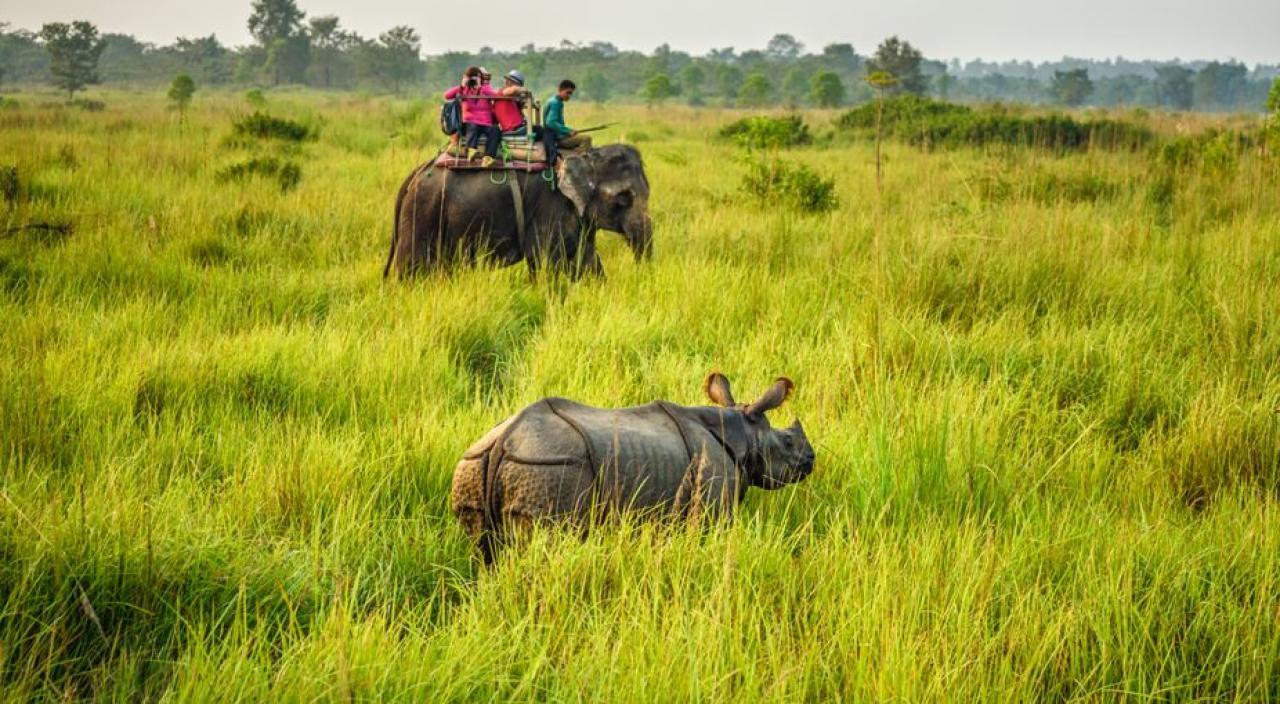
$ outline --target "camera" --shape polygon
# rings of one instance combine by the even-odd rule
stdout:
[[[464,85],[470,88],[476,88],[479,84],[479,78],[474,76],[468,77],[467,78]]]

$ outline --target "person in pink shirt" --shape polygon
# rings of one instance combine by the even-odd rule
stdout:
[[[462,118],[464,125],[468,161],[472,160],[478,152],[478,144],[481,136],[485,137],[484,157],[481,164],[486,167],[491,166],[496,159],[501,140],[501,133],[498,127],[492,101],[487,98],[499,95],[491,86],[481,80],[482,69],[471,65],[464,71],[461,83],[445,92],[444,99],[450,100],[460,96],[462,100]]]

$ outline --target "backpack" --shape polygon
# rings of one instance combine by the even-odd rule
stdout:
[[[460,133],[462,126],[462,103],[460,98],[455,98],[445,102],[441,110],[440,121],[442,131],[447,135],[452,135]]]

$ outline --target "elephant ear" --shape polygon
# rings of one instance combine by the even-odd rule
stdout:
[[[573,155],[564,158],[559,184],[560,189],[574,205],[575,209],[580,217],[585,217],[589,203],[595,196],[597,188],[594,177],[594,169],[586,156]]]

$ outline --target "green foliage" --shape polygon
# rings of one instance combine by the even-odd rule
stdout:
[[[185,74],[180,74],[175,76],[167,92],[167,96],[172,105],[184,116],[189,105],[196,90],[195,84],[192,78]]]
[[[995,144],[1044,148],[1053,150],[1118,149],[1140,149],[1154,142],[1155,137],[1149,128],[1128,122],[1110,119],[1081,120],[1061,114],[1033,115],[1012,114],[999,108],[976,109],[965,106],[909,96],[900,96],[884,101],[884,132],[902,140],[935,148],[978,147]],[[856,131],[875,129],[877,105],[867,104],[847,112],[836,121],[839,128]]]
[[[260,50],[265,54],[262,66],[271,76],[274,86],[284,82],[301,82],[310,61],[311,40],[302,24],[305,14],[297,5],[295,0],[254,0],[248,23],[248,27]]]
[[[263,112],[256,112],[234,121],[232,135],[235,140],[254,139],[263,139],[297,143],[315,139],[318,135],[317,130],[294,120],[276,117]]]
[[[1074,107],[1082,104],[1093,93],[1094,87],[1086,69],[1081,68],[1064,71],[1055,71],[1049,89],[1051,95],[1061,104]]]
[[[600,103],[606,103],[612,97],[612,87],[610,81],[601,70],[595,67],[591,67],[586,72],[580,82],[583,98]]]
[[[17,201],[21,192],[21,183],[17,166],[13,165],[0,165],[0,198],[2,198],[6,205],[13,206]]]
[[[739,119],[720,128],[717,133],[720,138],[734,141],[741,146],[748,149],[780,149],[807,145],[812,142],[812,136],[808,126],[799,114],[791,114],[782,117],[754,116]]]
[[[626,105],[574,107],[582,124],[615,120],[648,133],[643,149],[656,223],[654,259],[638,265],[615,236],[600,234],[607,282],[533,282],[523,268],[464,267],[450,274],[388,285],[377,272],[388,243],[391,197],[416,156],[388,138],[413,111],[391,98],[294,93],[278,98],[285,115],[314,114],[329,138],[300,163],[308,185],[280,198],[270,175],[220,186],[216,169],[281,147],[263,142],[210,166],[222,151],[171,128],[160,86],[149,95],[113,94],[111,110],[96,114],[30,101],[0,113],[0,163],[17,166],[23,191],[3,226],[81,222],[80,235],[53,238],[33,229],[0,237],[0,684],[8,701],[582,701],[919,701],[1276,701],[1280,568],[1279,295],[1280,174],[1245,133],[1234,139],[1235,170],[1205,171],[1199,151],[1166,171],[1153,152],[893,149],[881,196],[870,179],[871,144],[839,139],[797,155],[834,183],[842,205],[827,216],[806,216],[781,199],[748,202],[717,111],[653,111]],[[553,394],[608,408],[651,402],[705,405],[699,382],[714,367],[726,372],[742,402],[785,373],[797,388],[771,422],[801,420],[817,451],[817,470],[802,484],[767,492],[751,488],[728,525],[657,525],[616,518],[582,531],[543,528],[485,570],[449,510],[451,471],[469,444],[528,403]],[[242,91],[202,91],[204,129],[227,134],[245,107]],[[1145,126],[1172,143],[1176,122],[1155,115]],[[1180,117],[1184,138],[1197,138],[1205,120]]]
[[[273,180],[278,184],[282,192],[288,192],[297,187],[301,179],[301,168],[296,162],[273,156],[255,157],[229,165],[218,172],[218,179],[225,181],[242,181],[249,178],[258,177]]]
[[[774,157],[761,156],[746,159],[746,171],[742,178],[741,190],[751,203],[760,207],[774,207],[781,204],[806,214],[826,213],[837,208],[839,203],[834,179],[823,177],[805,164],[788,162]]]
[[[792,66],[784,75],[781,87],[784,101],[790,105],[795,105],[808,97],[809,85],[804,69],[799,66]]]
[[[76,98],[68,101],[67,105],[88,112],[101,112],[105,109],[106,105],[105,101],[83,98]]]
[[[1173,65],[1156,67],[1156,85],[1160,104],[1177,110],[1189,110],[1194,104],[1194,88],[1192,80],[1194,72],[1187,68],[1182,66]]]
[[[1248,70],[1243,64],[1236,62],[1225,63],[1214,61],[1203,66],[1196,74],[1193,80],[1194,103],[1202,109],[1225,110],[1238,103],[1241,95],[1245,93],[1248,82]]]
[[[846,90],[838,75],[830,71],[818,71],[811,76],[809,98],[816,105],[823,108],[836,108],[845,102]]]
[[[653,105],[660,104],[676,93],[676,88],[666,74],[660,73],[652,76],[647,80],[643,89],[642,93],[648,104]]]
[[[395,27],[380,35],[376,49],[378,73],[388,81],[396,94],[400,93],[403,86],[411,83],[420,76],[422,66],[420,57],[421,41],[416,31],[411,27],[402,25]]]
[[[74,98],[75,93],[99,82],[97,68],[99,59],[106,46],[105,41],[99,37],[97,28],[87,21],[75,21],[70,24],[54,23],[45,24],[40,31],[39,36],[50,56],[50,70],[54,79],[54,84],[68,93],[68,98]]]
[[[768,78],[763,73],[753,73],[745,79],[738,91],[738,99],[740,104],[745,107],[760,107],[766,105],[772,98],[773,88]]]
[[[921,52],[906,41],[901,40],[895,35],[883,41],[878,47],[868,64],[869,73],[884,72],[896,78],[895,89],[915,95],[922,95],[927,91],[928,81],[922,71],[921,65],[923,60]]]
[[[1280,77],[1273,81],[1268,94],[1266,105],[1266,110],[1276,116],[1280,116]]]
[[[716,65],[714,71],[714,80],[719,94],[723,96],[732,97],[738,96],[741,89],[744,78],[741,70],[733,65],[721,63]]]
[[[680,91],[683,95],[687,96],[691,102],[696,102],[701,100],[706,88],[705,84],[707,79],[706,73],[702,66],[695,62],[691,62],[680,70],[678,76]]]
[[[245,98],[248,103],[257,110],[265,109],[267,102],[265,95],[261,89],[253,88],[245,93]]]
[[[304,32],[302,23],[306,13],[299,9],[295,0],[254,0],[248,22],[248,27],[253,37],[261,46],[269,46],[273,40],[288,39]]]

